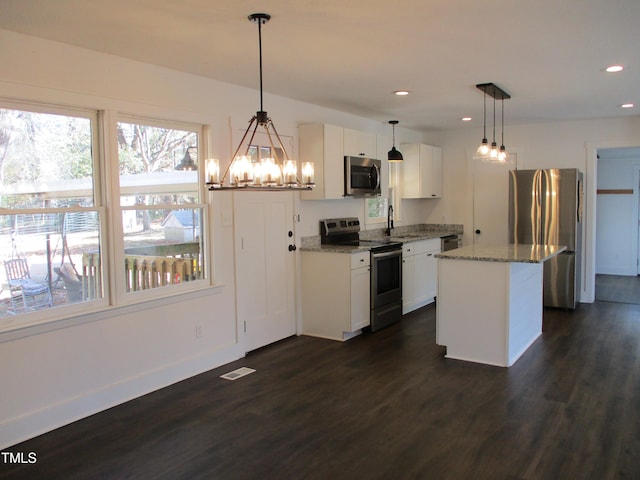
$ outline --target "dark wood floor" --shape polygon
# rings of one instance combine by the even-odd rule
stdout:
[[[640,304],[640,276],[628,276],[614,275],[596,274],[595,295],[596,300],[623,303],[627,303]]]
[[[342,343],[307,337],[292,338],[255,352],[240,361],[190,379],[18,445],[9,451],[37,453],[36,465],[2,466],[1,478],[59,479],[421,479],[603,479],[640,477],[640,305],[599,302],[579,306],[577,311],[545,310],[544,333],[515,365],[508,369],[444,359],[444,349],[435,345],[435,307],[429,306],[405,317],[402,322],[379,332]],[[255,373],[232,382],[218,376],[242,365],[257,369]]]

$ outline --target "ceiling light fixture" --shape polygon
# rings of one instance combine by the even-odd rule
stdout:
[[[461,121],[466,122],[468,122],[472,120],[472,117],[468,116],[466,116],[461,118]]]
[[[207,185],[210,190],[239,189],[246,190],[276,191],[281,190],[311,190],[314,186],[314,167],[312,162],[303,162],[302,167],[302,182],[297,177],[297,163],[289,157],[282,141],[271,119],[263,108],[263,79],[262,56],[262,42],[261,27],[269,21],[271,16],[265,13],[255,13],[248,16],[249,21],[258,24],[259,50],[260,97],[260,110],[252,117],[246,130],[222,178],[219,177],[219,162],[215,159],[207,160]],[[265,131],[270,145],[271,158],[263,158],[260,163],[252,161],[249,150],[259,126]],[[226,177],[230,173],[229,186],[225,185]],[[244,155],[238,155],[244,145],[245,147]],[[251,129],[249,140],[245,143]]]
[[[606,68],[606,72],[612,73],[616,73],[621,71],[625,68],[621,65],[612,65]]]
[[[397,120],[390,120],[388,123],[392,125],[393,131],[393,138],[392,149],[388,153],[388,162],[403,162],[403,157],[400,151],[397,150],[395,146],[395,125],[400,122]]]
[[[405,96],[409,94],[410,92],[407,90],[396,90],[398,91],[394,91],[393,93],[398,96]]]
[[[191,150],[195,150],[198,148],[194,146],[189,146],[185,151],[184,156],[180,162],[180,163],[175,166],[174,169],[180,171],[193,171],[197,170],[197,164],[194,160],[190,153]]]
[[[474,160],[486,160],[489,154],[489,150],[488,141],[486,137],[486,91],[484,91],[483,105],[483,138],[480,146],[478,147],[474,156]]]
[[[483,84],[477,84],[475,87],[484,92],[484,134],[481,145],[479,146],[473,159],[491,163],[505,163],[507,155],[504,143],[504,105],[503,101],[512,97],[493,83],[485,83]],[[486,96],[487,94],[494,98],[493,125],[493,141],[490,149],[486,136]],[[502,144],[499,151],[497,147],[495,132],[496,121],[495,116],[495,100],[502,100]],[[503,156],[500,152],[504,152]]]
[[[627,103],[620,105],[620,108],[628,109],[629,108],[633,108],[635,105],[632,103]]]

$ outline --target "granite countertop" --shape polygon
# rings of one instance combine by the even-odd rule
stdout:
[[[471,245],[440,253],[435,255],[436,258],[444,259],[498,262],[540,263],[566,250],[567,246],[552,245],[510,244],[506,245],[495,245],[491,246],[479,245]]]
[[[342,245],[331,245],[316,243],[305,245],[299,248],[300,251],[307,252],[339,253],[342,254],[353,254],[357,253],[366,252],[371,249],[371,245],[350,246]]]

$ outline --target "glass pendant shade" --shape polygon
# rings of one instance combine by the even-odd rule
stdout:
[[[487,139],[483,138],[481,145],[478,147],[474,156],[474,159],[478,159],[483,160],[481,159],[489,158],[488,157],[490,150]]]

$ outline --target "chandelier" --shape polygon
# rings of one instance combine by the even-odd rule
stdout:
[[[487,163],[497,163],[502,164],[506,163],[507,157],[506,147],[504,145],[504,100],[511,98],[509,94],[493,83],[476,84],[476,87],[484,93],[484,106],[483,113],[484,117],[483,124],[483,138],[481,144],[477,149],[473,157],[474,160],[480,160]],[[493,140],[491,146],[489,146],[486,134],[486,96],[488,93],[493,99]],[[496,100],[500,100],[502,109],[502,143],[499,150],[496,142]]]
[[[224,174],[220,177],[219,163],[217,159],[207,159],[207,186],[210,191],[230,189],[271,191],[286,190],[311,190],[314,186],[314,166],[312,162],[303,162],[301,172],[301,181],[298,175],[297,162],[290,158],[278,133],[271,119],[263,108],[263,80],[262,57],[262,42],[261,27],[269,21],[272,16],[264,13],[255,13],[248,16],[249,21],[258,24],[259,50],[260,97],[260,109],[251,119],[238,146],[235,151]],[[259,127],[265,132],[269,143],[271,157],[265,158],[258,162],[248,154]],[[244,144],[245,151],[239,156]]]

